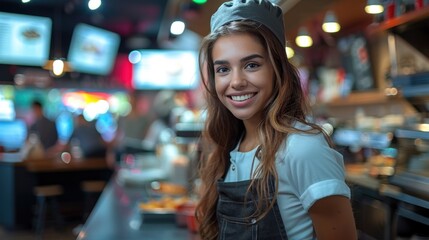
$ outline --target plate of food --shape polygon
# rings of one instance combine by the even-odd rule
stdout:
[[[176,214],[178,207],[189,201],[189,198],[185,196],[179,197],[164,196],[157,199],[151,199],[147,201],[139,203],[139,209],[142,214],[143,222],[149,223],[150,222],[155,222],[159,223],[161,222],[170,223],[174,223]]]

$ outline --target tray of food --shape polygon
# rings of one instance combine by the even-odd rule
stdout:
[[[142,215],[143,222],[148,223],[152,222],[161,223],[163,222],[168,223],[174,223],[175,221],[176,214],[178,207],[189,201],[189,198],[185,196],[177,197],[166,196],[162,196],[162,197],[142,202],[139,205],[139,209]]]

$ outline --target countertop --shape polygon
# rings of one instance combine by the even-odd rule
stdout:
[[[121,184],[117,180],[115,173],[105,188],[96,205],[78,236],[77,240],[114,240],[123,239],[130,240],[137,239],[176,240],[195,240],[199,239],[198,234],[192,233],[186,228],[179,228],[173,221],[152,223],[146,223],[143,218],[139,210],[138,204],[146,199],[148,195],[143,186],[129,186]]]
[[[124,184],[122,181],[118,181],[118,168],[104,190],[92,212],[82,229],[77,239],[80,240],[113,240],[122,239],[133,240],[133,239],[180,240],[199,239],[198,234],[193,233],[184,228],[180,228],[173,222],[168,222],[146,223],[139,209],[138,204],[147,199],[148,196],[144,186],[138,185],[133,186]],[[360,184],[365,183],[369,187],[373,189],[379,187],[378,181],[372,178],[368,177],[360,171],[356,171],[356,167],[348,168],[347,175],[347,180],[351,182]]]

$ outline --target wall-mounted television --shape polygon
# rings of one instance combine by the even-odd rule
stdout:
[[[194,50],[180,50],[158,49],[147,49],[143,50],[139,50],[141,60],[133,65],[133,76],[132,81],[134,89],[143,90],[158,90],[162,89],[185,90],[197,88],[199,80],[198,59],[198,52]]]
[[[21,119],[16,119],[12,121],[6,120],[8,121],[0,120],[0,146],[4,146],[2,147],[7,151],[5,152],[12,151],[16,151],[21,149],[21,148],[24,144],[28,133],[27,132],[27,127],[25,122]]]
[[[120,42],[120,36],[116,33],[103,29],[81,23],[76,26],[73,32],[67,59],[71,65],[73,71],[78,72],[99,75],[108,75],[112,70],[118,50]]]
[[[52,26],[52,20],[47,17],[34,16],[28,15],[0,12],[0,64],[7,64],[33,66],[43,66],[49,57]]]

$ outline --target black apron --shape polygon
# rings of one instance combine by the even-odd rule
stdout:
[[[218,240],[287,240],[287,235],[280,213],[278,206],[276,201],[273,207],[263,218],[258,220],[256,217],[252,217],[252,214],[256,211],[257,199],[256,194],[246,193],[251,180],[235,182],[224,182],[222,179],[218,181],[217,186],[219,194],[219,199],[217,205],[217,216],[219,227],[219,233]],[[270,199],[274,194],[274,184],[271,180],[270,189]]]

